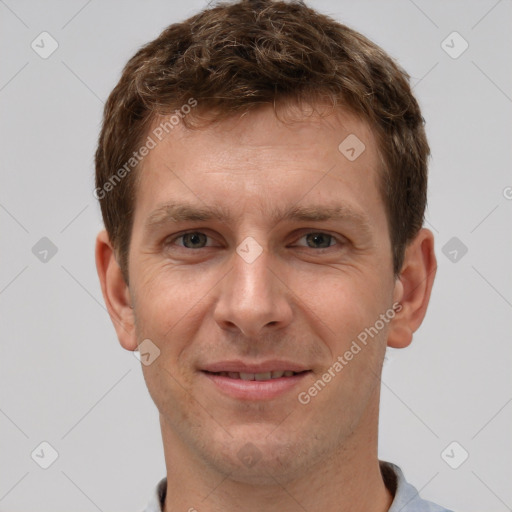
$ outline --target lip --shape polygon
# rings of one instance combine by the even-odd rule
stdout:
[[[262,381],[247,381],[240,379],[235,379],[202,371],[201,373],[215,385],[218,390],[231,397],[240,400],[269,400],[277,397],[291,390],[299,384],[312,371],[308,371],[288,377],[284,377]]]
[[[201,370],[216,373],[224,371],[228,372],[249,373],[263,373],[273,371],[284,371],[288,370],[296,372],[302,372],[310,369],[302,365],[290,361],[280,360],[268,360],[257,364],[255,363],[247,363],[240,360],[229,360],[227,361],[222,361],[205,365]]]

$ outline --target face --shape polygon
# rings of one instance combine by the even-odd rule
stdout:
[[[203,463],[242,481],[262,483],[278,472],[284,480],[298,476],[343,448],[347,457],[376,434],[380,374],[396,293],[389,233],[383,200],[378,191],[379,163],[374,135],[363,122],[344,112],[325,118],[310,116],[293,123],[281,123],[270,108],[264,108],[237,120],[227,120],[200,130],[188,130],[179,125],[144,160],[138,188],[129,260],[130,294],[132,300],[137,342],[148,339],[161,351],[159,356],[142,370],[150,393],[160,412],[164,441]]]

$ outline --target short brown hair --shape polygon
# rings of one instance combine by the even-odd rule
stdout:
[[[194,98],[199,106],[182,120],[189,128],[201,112],[214,122],[261,106],[281,104],[287,101],[327,101],[334,107],[341,105],[367,122],[376,136],[382,163],[380,189],[385,204],[393,251],[393,268],[396,276],[402,267],[405,248],[423,225],[426,202],[428,145],[420,109],[409,85],[409,75],[379,47],[357,32],[310,8],[300,1],[243,0],[235,3],[222,2],[164,30],[156,39],[141,47],[125,66],[121,77],[105,104],[103,123],[95,156],[96,174],[96,195],[100,200],[103,219],[125,278],[128,284],[128,255],[133,222],[137,172],[124,172],[122,180],[112,184],[112,179],[141,144],[156,116],[169,114]]]

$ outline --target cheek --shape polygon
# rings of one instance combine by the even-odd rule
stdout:
[[[339,407],[359,408],[365,404],[379,380],[386,346],[387,331],[392,317],[388,315],[387,322],[381,320],[381,315],[387,312],[392,303],[391,299],[392,289],[389,284],[379,280],[379,273],[373,272],[354,271],[350,274],[338,275],[330,280],[331,284],[323,293],[318,292],[311,296],[308,305],[315,314],[310,316],[312,323],[312,328],[324,344],[330,356],[330,361],[326,361],[325,371],[331,370],[329,375],[325,375],[326,379],[331,381],[332,391],[338,398],[336,402]],[[329,392],[318,401],[319,406],[324,399],[327,408]]]
[[[183,390],[188,388],[192,380],[192,369],[182,360],[182,354],[196,336],[202,320],[199,316],[204,314],[201,300],[210,288],[197,277],[193,278],[180,273],[178,269],[172,271],[163,265],[145,265],[143,261],[139,268],[139,278],[133,282],[136,298],[136,326],[138,340],[149,339],[159,348],[159,356],[149,365],[142,367],[147,386],[153,399],[159,406],[160,410],[170,410],[177,403],[186,404],[191,397]],[[175,413],[177,418],[184,413],[184,407]],[[167,403],[170,399],[174,404]]]
[[[135,284],[135,291],[137,299],[137,314],[139,318],[139,325],[144,328],[147,332],[164,339],[171,337],[174,331],[181,331],[188,326],[193,327],[197,325],[195,319],[201,310],[201,306],[211,287],[201,272],[180,272],[179,268],[171,269],[163,265],[153,265],[148,265],[140,274],[141,278]]]
[[[317,324],[322,324],[329,337],[333,339],[342,346],[358,335],[360,331],[374,323],[388,306],[388,290],[385,283],[380,282],[377,274],[360,268],[352,268],[336,271],[331,270],[328,275],[318,276],[299,286],[297,282],[295,286],[305,306],[302,310]]]

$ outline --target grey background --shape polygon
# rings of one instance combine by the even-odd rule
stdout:
[[[17,0],[0,0],[0,160],[2,184],[0,190],[0,307],[2,316],[0,370],[0,511],[139,511],[165,470],[157,411],[147,391],[138,359],[120,347],[102,300],[94,262],[94,238],[103,225],[93,193],[93,157],[104,101],[119,78],[122,67],[139,46],[157,36],[165,26],[197,12],[206,2],[82,0],[41,2]],[[511,511],[512,409],[511,367],[512,249],[510,230],[512,213],[511,137],[512,81],[510,64],[512,1],[360,1],[310,0],[308,4],[362,32],[388,51],[409,72],[426,120],[432,151],[428,222],[436,237],[438,273],[427,317],[409,349],[390,351],[383,375],[379,457],[397,463],[423,496],[458,511]],[[60,456],[48,469],[42,469],[30,456],[43,440],[51,444]],[[60,46],[45,60],[30,47],[43,30],[49,32]],[[455,60],[440,45],[455,30],[469,43],[469,48]],[[50,239],[58,251],[44,263],[36,255],[42,236]],[[440,455],[453,440],[460,444],[447,452],[451,463],[459,461],[464,448],[470,456],[458,469],[452,469]],[[447,42],[460,51],[460,39]],[[461,257],[460,242],[469,250]]]

